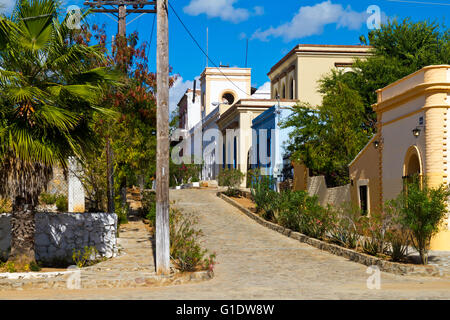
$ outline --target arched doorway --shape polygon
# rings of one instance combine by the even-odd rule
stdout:
[[[403,178],[404,186],[406,182],[411,182],[413,177],[417,177],[420,179],[422,179],[423,172],[420,152],[417,146],[411,146],[407,151],[405,156],[403,168]]]

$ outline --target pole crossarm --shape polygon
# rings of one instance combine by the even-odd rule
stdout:
[[[131,13],[156,13],[156,10],[146,9],[128,9],[126,14]],[[116,13],[119,11],[116,9],[92,9],[91,12],[96,13]]]
[[[156,13],[157,1],[141,0],[86,0],[84,3],[85,6],[89,6],[93,13],[113,14],[117,17],[118,29],[118,36],[126,36],[126,18],[129,14],[136,13],[141,14],[140,16],[132,20],[130,23],[140,17],[144,14],[149,13]]]
[[[123,5],[132,6],[136,9],[137,8],[142,8],[145,6],[151,5],[155,7],[156,3],[156,1],[139,0],[110,0],[106,1],[98,0],[89,0],[84,2],[84,5],[87,5],[93,7],[98,7],[106,5],[114,6],[117,5]]]
[[[118,10],[118,6],[131,7],[125,11],[128,13],[156,13],[156,1],[140,0],[89,0],[84,2],[84,5],[91,7],[91,11],[95,13],[117,13],[119,9]],[[104,8],[104,6],[112,6],[112,8]],[[143,8],[149,6],[152,8]]]

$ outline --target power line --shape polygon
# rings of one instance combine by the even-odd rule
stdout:
[[[222,71],[217,65],[209,56],[200,45],[198,42],[187,27],[183,22],[169,1],[168,4],[169,6],[184,28],[194,42],[201,51],[211,63],[214,67],[216,67],[223,76],[239,90],[249,97],[252,97],[248,93],[243,90],[237,85],[224,73]]]
[[[418,4],[433,5],[450,6],[450,4],[442,3],[428,2],[422,1],[404,0],[388,0],[386,1],[392,2],[405,3]]]
[[[153,38],[154,28],[156,19],[156,15],[154,15],[153,18],[152,28],[149,42],[149,52],[150,50]]]

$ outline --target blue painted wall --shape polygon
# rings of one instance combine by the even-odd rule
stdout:
[[[254,148],[254,154],[257,158],[256,161],[257,165],[252,165],[252,168],[257,167],[261,169],[261,173],[276,178],[274,174],[274,167],[278,165],[279,171],[282,169],[283,159],[285,152],[283,147],[285,143],[289,138],[289,134],[292,130],[291,128],[281,129],[279,126],[280,122],[286,119],[292,112],[288,107],[284,107],[282,106],[278,107],[275,105],[268,109],[253,120],[252,123],[253,134],[252,141],[252,148]],[[262,164],[259,154],[261,146],[261,141],[264,137],[260,130],[265,128],[267,131],[267,139],[266,143],[268,143],[267,154],[270,158],[270,162],[268,165]],[[278,181],[282,182],[282,177],[277,177]]]

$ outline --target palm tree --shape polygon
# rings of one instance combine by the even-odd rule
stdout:
[[[60,24],[57,14],[59,7],[57,0],[19,0],[10,18],[0,17],[0,194],[11,197],[13,202],[11,221],[11,250],[9,260],[13,261],[20,267],[35,261],[34,243],[35,223],[34,217],[39,195],[51,179],[53,166],[58,165],[67,170],[68,157],[75,156],[81,159],[96,145],[95,135],[90,127],[90,122],[94,113],[102,110],[97,107],[105,85],[114,84],[117,78],[105,68],[90,69],[94,60],[98,66],[106,63],[100,48],[77,44],[73,39],[73,31],[66,26],[66,19]]]

